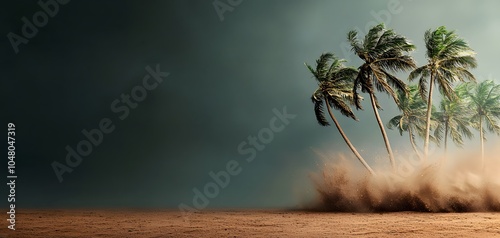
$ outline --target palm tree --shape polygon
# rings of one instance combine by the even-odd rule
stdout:
[[[347,103],[354,104],[354,99],[352,91],[352,82],[357,74],[357,69],[346,67],[344,65],[345,60],[339,59],[330,53],[323,53],[316,62],[316,69],[313,69],[310,65],[305,64],[313,75],[317,82],[319,87],[313,94],[311,99],[314,104],[314,109],[317,121],[322,126],[330,126],[324,115],[323,103],[325,103],[329,114],[342,137],[353,153],[369,172],[373,175],[375,174],[350,141],[338,122],[331,109],[333,107],[341,112],[345,116],[349,117],[357,121],[357,119],[350,107]],[[332,62],[329,66],[329,62]]]
[[[363,64],[359,68],[359,72],[354,82],[353,89],[354,101],[357,109],[362,109],[359,98],[358,90],[369,94],[373,110],[388,152],[391,165],[395,170],[395,163],[393,153],[383,124],[377,109],[381,108],[375,95],[375,89],[381,92],[385,92],[393,98],[398,105],[399,102],[393,87],[397,90],[407,93],[408,90],[406,84],[391,73],[401,71],[410,70],[416,68],[415,62],[411,56],[404,54],[414,50],[415,46],[408,41],[405,37],[396,34],[393,30],[385,28],[384,24],[380,24],[371,28],[362,41],[358,39],[358,32],[354,30],[348,33],[348,39],[356,55],[363,60]]]
[[[481,157],[481,162],[483,169],[485,165],[484,156],[484,151],[485,129],[500,135],[500,84],[495,84],[493,80],[487,80],[477,84],[471,84],[471,90],[467,92],[470,99],[472,115],[471,120],[475,125],[476,129],[478,129],[480,133]]]
[[[388,122],[387,127],[391,129],[397,128],[401,136],[404,132],[408,132],[411,145],[414,151],[419,158],[422,159],[422,155],[416,145],[415,140],[415,133],[420,136],[423,137],[425,129],[426,117],[426,104],[421,98],[418,94],[418,90],[417,86],[413,85],[409,87],[409,94],[405,94],[403,91],[399,91],[397,95],[399,102],[398,107],[403,113],[394,117]]]
[[[448,137],[450,137],[456,145],[461,147],[463,144],[463,137],[472,138],[473,134],[469,128],[471,125],[470,120],[471,116],[468,109],[467,84],[459,84],[454,90],[457,96],[451,99],[443,98],[440,103],[440,112],[435,112],[433,116],[438,123],[433,136],[440,139],[444,137],[444,145],[445,155],[442,159],[441,164],[447,157],[447,145]]]
[[[429,138],[432,108],[432,97],[434,85],[437,84],[441,93],[445,95],[450,100],[455,97],[452,87],[452,83],[456,81],[467,81],[465,80],[475,81],[475,77],[468,70],[477,66],[474,52],[464,40],[458,37],[454,31],[449,31],[443,26],[442,26],[433,31],[427,30],[424,36],[427,52],[428,64],[418,68],[411,72],[409,76],[410,81],[419,78],[419,90],[422,97],[427,100],[427,112],[426,127],[424,145],[424,156],[427,160],[428,154]],[[429,88],[427,96],[427,84]],[[429,78],[431,82],[427,83]]]

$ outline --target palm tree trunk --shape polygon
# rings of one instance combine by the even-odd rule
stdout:
[[[441,161],[441,164],[444,164],[447,159],[447,145],[448,135],[449,125],[449,121],[448,118],[445,122],[445,126],[444,143],[444,155]]]
[[[358,152],[354,146],[352,144],[338,122],[336,118],[333,114],[330,106],[327,100],[328,99],[325,99],[326,105],[330,116],[334,122],[339,132],[343,138],[346,143],[354,154],[363,165],[370,173],[370,174],[375,175],[374,171],[371,168],[362,157]]]
[[[413,134],[411,128],[408,128],[409,138],[410,136],[410,142],[412,146],[412,147],[416,154],[419,159],[422,160],[422,156],[419,150],[418,150],[414,141]]]
[[[433,72],[431,72],[430,79],[429,92],[428,99],[426,125],[425,137],[424,144],[424,161],[427,161],[428,157],[429,141],[430,127],[432,107],[432,97],[434,82],[434,77]]]
[[[479,123],[480,137],[481,155],[481,165],[483,170],[485,169],[485,165],[484,150],[484,139],[482,123],[482,118],[480,115],[479,119]]]
[[[376,106],[375,99],[373,93],[370,93],[370,97],[373,110],[381,132],[384,140],[391,164],[392,167],[395,172],[396,169],[395,162],[391,146],[389,141],[383,124],[380,118],[377,107]]]

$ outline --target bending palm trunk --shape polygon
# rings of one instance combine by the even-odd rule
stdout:
[[[445,127],[444,144],[444,151],[445,153],[442,159],[442,164],[444,164],[447,159],[447,146],[448,136],[449,124],[448,119],[445,123]]]
[[[479,124],[480,138],[481,156],[481,167],[484,171],[485,167],[484,148],[484,138],[482,124],[482,119],[483,118],[479,117]]]
[[[347,137],[337,120],[335,116],[333,114],[331,110],[331,108],[327,100],[325,98],[325,104],[326,102],[328,112],[331,118],[334,122],[339,132],[348,146],[358,159],[369,172],[373,175],[375,175],[374,171],[370,168],[370,167],[358,152]]]
[[[419,150],[418,150],[416,145],[414,141],[413,134],[413,132],[410,127],[408,130],[410,142],[412,147],[415,152],[417,156],[421,161],[422,157],[422,156]]]
[[[428,157],[429,144],[430,130],[431,117],[432,107],[432,96],[434,83],[434,79],[432,74],[431,72],[429,88],[428,105],[427,111],[426,126],[425,136],[424,147],[424,161],[427,161]]]
[[[376,104],[375,99],[373,93],[370,93],[370,97],[373,109],[380,129],[384,140],[391,164],[391,165],[394,170],[396,169],[395,162],[391,146],[389,141],[385,130],[379,115]]]

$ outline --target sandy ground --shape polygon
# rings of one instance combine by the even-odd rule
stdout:
[[[388,213],[323,213],[292,211],[266,211],[252,210],[230,211],[206,211],[199,213],[194,213],[185,218],[179,211],[102,210],[26,210],[18,212],[17,217],[16,231],[9,231],[4,218],[0,232],[0,237],[118,237],[122,238],[127,237],[352,237],[500,237],[500,213],[416,213],[410,212]]]

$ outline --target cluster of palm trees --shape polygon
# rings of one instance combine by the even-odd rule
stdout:
[[[424,37],[427,53],[428,63],[418,68],[410,53],[416,48],[407,38],[380,24],[370,29],[364,38],[359,38],[357,31],[350,31],[347,38],[354,53],[364,62],[357,68],[344,66],[345,60],[337,58],[333,53],[323,53],[316,62],[316,67],[305,64],[317,81],[319,87],[312,96],[316,118],[319,124],[323,126],[330,125],[325,115],[325,105],[329,115],[346,143],[354,154],[370,173],[374,172],[359,153],[346,135],[332,111],[332,107],[345,116],[358,121],[350,106],[363,110],[360,92],[368,94],[374,114],[384,141],[392,168],[396,168],[393,152],[383,123],[378,112],[381,107],[377,98],[377,92],[386,93],[392,98],[402,113],[394,117],[386,124],[389,129],[397,128],[401,134],[407,131],[413,151],[426,162],[431,141],[439,145],[443,144],[446,152],[448,137],[459,146],[463,145],[464,138],[473,138],[472,129],[479,130],[481,145],[481,162],[484,167],[484,143],[486,130],[500,135],[500,86],[490,79],[477,84],[475,77],[469,70],[477,66],[475,54],[468,44],[453,31],[449,31],[443,26],[436,29],[426,31]],[[410,71],[408,81],[418,81],[417,85],[408,85],[394,74]],[[433,93],[436,85],[442,97],[438,111],[433,104]],[[423,138],[423,150],[419,149],[415,140],[417,136]]]

